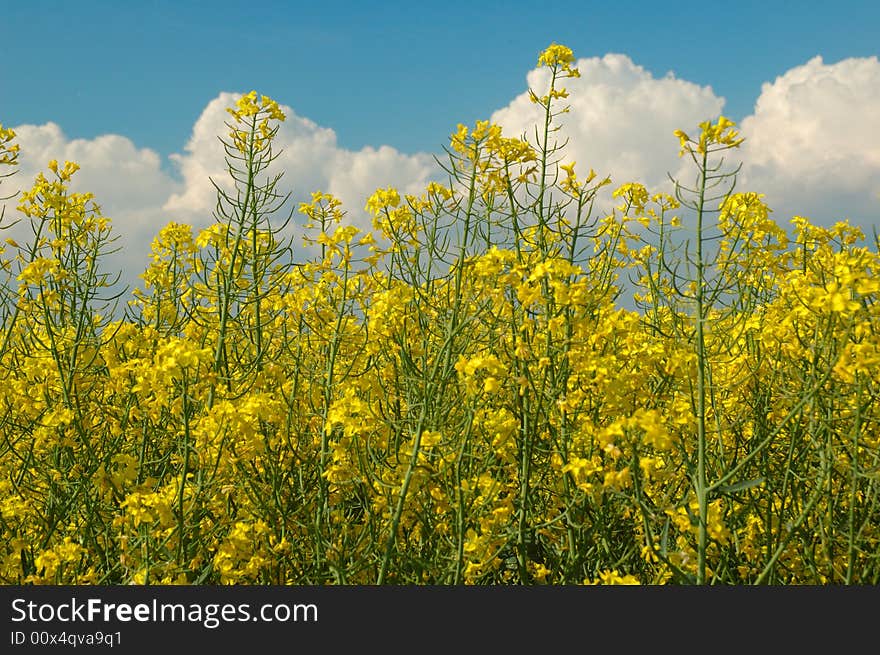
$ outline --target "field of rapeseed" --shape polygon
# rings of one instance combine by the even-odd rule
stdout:
[[[843,222],[827,230],[797,216],[783,228],[757,193],[739,192],[720,158],[743,141],[725,117],[676,135],[682,156],[692,161],[695,183],[676,183],[673,197],[630,182],[613,191],[618,207],[598,216],[593,201],[610,179],[576,170],[558,139],[567,78],[579,75],[570,49],[553,44],[539,58],[553,75],[549,91],[530,95],[545,114],[543,131],[515,139],[488,122],[458,127],[446,151],[447,184],[431,183],[418,198],[382,188],[366,201],[375,228],[367,233],[347,223],[339,200],[317,191],[286,223],[272,142],[284,115],[274,100],[251,92],[232,107],[225,145],[233,192],[218,184],[216,223],[196,235],[188,225],[168,223],[155,238],[143,283],[115,309],[103,256],[113,244],[111,225],[90,196],[69,191],[77,164],[52,162],[18,198],[18,217],[34,227],[30,243],[7,240],[0,254],[0,576],[3,584],[583,584],[876,584],[880,579],[880,264],[877,243]],[[19,152],[13,131],[0,127],[0,173],[7,194]],[[282,232],[293,227],[315,256],[299,260]]]

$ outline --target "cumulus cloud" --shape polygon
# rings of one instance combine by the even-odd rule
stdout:
[[[314,190],[330,193],[341,199],[349,221],[365,229],[371,227],[364,211],[365,201],[377,188],[392,185],[406,193],[420,193],[436,171],[436,164],[431,156],[423,153],[406,154],[384,145],[378,148],[366,147],[357,151],[339,148],[335,132],[295,113],[291,107],[281,105],[287,117],[281,124],[272,149],[280,154],[274,165],[276,170],[283,171],[282,188],[290,190],[295,204],[308,200]],[[208,104],[196,123],[184,154],[171,155],[183,177],[183,188],[168,199],[164,206],[165,210],[195,224],[206,224],[215,205],[216,192],[209,178],[223,185],[228,178],[223,147],[218,138],[230,130],[224,123],[230,118],[225,109],[235,103],[239,95],[223,92]]]
[[[115,245],[120,251],[108,257],[106,264],[109,271],[122,271],[124,282],[131,284],[143,268],[150,243],[159,225],[168,222],[161,207],[165,200],[180,185],[162,170],[160,156],[149,148],[139,148],[128,138],[118,135],[104,135],[91,139],[69,139],[58,124],[50,122],[43,125],[21,125],[13,127],[21,149],[18,172],[3,183],[0,194],[5,197],[15,191],[28,189],[40,171],[52,179],[46,164],[51,160],[75,162],[81,166],[70,183],[73,192],[92,192],[104,215],[112,219],[115,233],[119,238]],[[26,239],[32,234],[23,220],[8,233],[16,239]],[[5,220],[7,224],[19,216],[15,209],[17,199],[5,200]],[[139,271],[133,268],[135,261]]]
[[[729,164],[743,163],[737,189],[764,193],[776,219],[783,225],[795,214],[808,216],[816,223],[828,225],[845,218],[867,230],[880,224],[880,68],[877,57],[846,59],[830,66],[817,57],[763,86],[753,114],[741,121],[740,132],[747,139],[740,150],[729,154]],[[569,93],[570,112],[561,117],[560,141],[569,139],[563,159],[577,161],[581,175],[591,166],[602,175],[610,174],[615,185],[630,181],[640,181],[653,190],[670,190],[667,172],[686,184],[692,182],[694,172],[686,158],[677,159],[678,146],[671,132],[680,128],[694,135],[700,122],[723,113],[724,98],[716,96],[711,88],[675,78],[672,72],[658,78],[622,54],[608,54],[601,58],[583,58],[576,62],[582,77],[562,81]],[[506,133],[534,135],[535,127],[542,124],[541,110],[525,92],[491,116],[493,121],[502,125]],[[550,71],[536,68],[527,74],[528,86],[542,96],[550,86]],[[606,210],[611,204],[609,196],[604,196]]]
[[[744,187],[765,193],[767,202],[780,222],[786,222],[795,214],[806,215],[818,224],[829,225],[839,220],[849,219],[869,232],[871,225],[880,226],[880,64],[877,57],[846,59],[834,64],[826,64],[817,56],[805,64],[791,69],[771,83],[764,83],[753,114],[742,121],[744,169],[742,179]]]
[[[600,176],[610,175],[615,186],[629,181],[638,181],[653,189],[667,186],[667,172],[677,174],[683,164],[678,158],[678,139],[672,135],[675,129],[685,129],[720,113],[725,98],[716,96],[711,88],[676,78],[671,72],[658,78],[623,54],[608,54],[600,58],[582,58],[575,63],[582,77],[561,80],[570,95],[563,102],[570,104],[570,112],[559,117],[559,142],[569,139],[562,158],[577,162],[579,176],[585,175],[592,166]],[[543,108],[530,101],[528,92],[524,92],[492,115],[492,121],[501,125],[505,134],[519,136],[524,134],[534,143],[535,126],[543,126]],[[539,95],[545,94],[551,82],[550,70],[538,67],[527,74],[527,84]]]
[[[133,287],[139,284],[138,276],[147,264],[150,245],[157,232],[170,221],[189,223],[197,229],[210,225],[217,198],[211,179],[223,187],[231,186],[219,137],[228,132],[226,107],[233,105],[239,94],[221,93],[208,104],[195,124],[183,153],[169,157],[181,175],[178,181],[163,171],[158,153],[146,148],[137,148],[129,139],[118,135],[105,135],[92,139],[69,139],[57,124],[13,126],[21,149],[19,172],[0,187],[0,196],[29,187],[37,173],[45,170],[49,159],[76,161],[82,168],[73,178],[72,191],[93,193],[104,214],[112,218],[120,252],[106,260],[111,270],[123,270],[123,281]],[[342,201],[349,221],[367,230],[371,224],[364,210],[366,199],[379,187],[394,185],[403,193],[420,193],[438,169],[432,157],[425,153],[405,154],[385,145],[353,151],[338,147],[335,132],[295,113],[290,107],[281,106],[288,118],[280,127],[274,149],[281,152],[271,170],[285,172],[279,190],[291,191],[292,197],[288,210],[309,199],[313,191],[320,190],[338,196]],[[7,223],[17,215],[15,199],[5,201]],[[27,238],[23,223],[7,235]]]

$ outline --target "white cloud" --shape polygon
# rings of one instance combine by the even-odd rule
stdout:
[[[285,172],[279,188],[290,190],[295,204],[309,200],[311,193],[318,190],[335,195],[342,200],[349,221],[369,230],[364,207],[367,199],[378,187],[395,186],[402,192],[419,193],[435,172],[435,164],[431,156],[422,153],[408,155],[384,145],[379,148],[366,147],[356,152],[338,147],[335,132],[296,114],[292,108],[282,105],[281,109],[288,116],[281,124],[272,148],[280,154],[272,169]],[[223,93],[209,103],[197,121],[183,155],[171,155],[183,175],[183,189],[169,198],[165,205],[167,211],[195,224],[206,224],[214,207],[216,193],[208,177],[223,185],[229,179],[222,146],[217,137],[226,135],[229,129],[224,123],[230,118],[225,109],[234,104],[239,95]]]
[[[845,217],[867,229],[880,223],[880,67],[877,58],[849,59],[827,66],[818,56],[804,65],[792,69],[772,83],[764,84],[753,114],[742,121],[740,129],[747,142],[727,157],[731,167],[744,162],[737,189],[764,193],[777,221],[785,225],[793,214],[804,215],[825,226]],[[678,142],[671,132],[681,128],[693,136],[699,123],[723,113],[724,100],[707,87],[676,78],[670,73],[659,79],[621,54],[608,54],[601,58],[579,59],[576,64],[582,77],[562,80],[569,93],[570,113],[561,116],[560,140],[570,139],[562,159],[578,161],[578,173],[583,176],[591,166],[601,175],[611,174],[614,187],[628,181],[640,181],[652,190],[669,190],[667,171],[685,184],[692,183],[695,170],[686,158],[678,159]],[[535,126],[543,124],[542,110],[524,93],[491,116],[510,135],[528,134],[533,142]],[[527,74],[527,84],[541,96],[549,88],[550,76],[548,69],[534,69]],[[612,206],[606,193],[602,210]]]
[[[846,59],[834,64],[825,64],[821,57],[815,57],[805,64],[791,69],[771,83],[765,83],[752,115],[742,121],[742,133],[747,139],[741,148],[745,163],[742,180],[744,188],[765,193],[767,202],[780,222],[787,222],[794,213],[807,216],[825,226],[846,218],[870,231],[871,224],[880,226],[880,78],[880,63],[876,57]]]
[[[218,137],[228,140],[229,128],[224,124],[231,119],[225,109],[233,105],[240,95],[224,92],[208,104],[194,125],[191,137],[185,147],[185,153],[171,155],[171,159],[178,167],[183,177],[183,189],[169,198],[165,205],[166,209],[200,224],[210,222],[210,215],[215,206],[216,192],[210,178],[227,188],[229,179],[223,147]],[[284,150],[273,166],[273,170],[284,170],[283,188],[300,185],[309,190],[327,180],[326,170],[330,160],[337,149],[335,133],[329,129],[320,127],[311,121],[294,115],[288,108],[284,108],[289,117],[282,125],[274,145],[275,151]]]
[[[69,139],[57,124],[50,122],[43,125],[21,125],[13,127],[21,149],[17,174],[3,181],[0,194],[5,197],[17,190],[29,189],[39,171],[52,179],[46,165],[51,160],[76,162],[81,168],[72,178],[71,191],[93,193],[103,215],[112,218],[114,234],[120,238],[114,245],[122,250],[108,257],[106,265],[108,271],[123,270],[125,283],[132,284],[143,269],[150,243],[158,228],[168,220],[162,209],[163,201],[178,187],[178,183],[161,170],[160,159],[156,152],[147,148],[137,148],[130,139],[117,135],[104,135],[91,139]],[[16,239],[27,239],[32,233],[23,219],[8,233]],[[5,223],[21,217],[15,209],[18,201],[14,198],[4,202],[6,208]]]
[[[0,185],[0,197],[30,186],[38,171],[45,171],[49,159],[76,161],[82,167],[73,178],[72,191],[92,192],[104,215],[113,219],[114,231],[120,238],[121,252],[107,259],[110,270],[124,270],[124,281],[133,286],[140,284],[138,277],[146,265],[152,238],[170,221],[190,223],[197,229],[211,224],[217,196],[210,177],[223,187],[231,186],[219,137],[228,132],[226,107],[233,105],[239,94],[222,93],[208,104],[196,123],[183,154],[170,155],[183,179],[178,182],[162,171],[160,158],[153,150],[137,148],[129,139],[118,135],[105,135],[92,139],[69,139],[57,124],[13,126],[21,151],[19,173]],[[351,151],[338,147],[335,132],[295,114],[291,108],[281,106],[288,119],[281,124],[274,150],[282,152],[269,171],[285,171],[278,190],[293,192],[289,210],[318,190],[337,195],[342,201],[348,220],[368,230],[371,225],[364,211],[365,200],[379,187],[394,185],[402,192],[419,194],[437,169],[432,157],[422,153],[409,155],[386,146]],[[17,217],[15,199],[6,201],[6,222]],[[19,224],[9,236],[26,238],[23,224]]]
[[[93,192],[107,214],[121,210],[139,211],[152,206],[160,206],[163,200],[175,186],[175,182],[161,170],[160,159],[156,152],[147,148],[139,149],[127,138],[117,135],[103,135],[90,140],[82,139],[69,140],[58,125],[51,122],[41,126],[23,125],[15,127],[16,141],[21,144],[20,171],[14,178],[17,186],[28,186],[39,171],[46,171],[49,160],[74,161],[81,167],[74,177],[73,190]],[[128,228],[133,226],[126,224],[120,227]]]
[[[395,186],[402,195],[406,193],[415,195],[422,193],[429,180],[436,178],[439,169],[431,156],[423,153],[412,155],[404,154],[389,146],[384,145],[377,149],[367,147],[357,152],[345,151],[337,151],[335,164],[329,176],[328,192],[341,198],[347,207],[355,209],[362,214],[366,199],[379,187]]]
[[[565,79],[556,85],[567,88],[570,97],[557,101],[560,108],[567,102],[571,112],[560,117],[559,142],[569,139],[563,158],[567,161],[577,161],[578,176],[585,176],[591,166],[600,176],[611,175],[614,186],[635,180],[653,189],[667,183],[666,171],[675,174],[682,164],[678,157],[678,139],[672,135],[675,129],[685,129],[719,113],[725,101],[710,89],[675,77],[670,73],[659,79],[623,54],[608,54],[601,58],[579,59],[576,64],[582,77]],[[524,92],[509,104],[492,115],[492,121],[502,125],[505,135],[518,136],[525,133],[533,144],[535,127],[543,124],[543,109],[530,101],[528,93]],[[539,95],[545,94],[550,85],[550,71],[544,67],[528,72],[527,83]]]

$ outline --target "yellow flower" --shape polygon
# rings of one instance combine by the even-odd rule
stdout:
[[[598,581],[592,582],[587,579],[586,584],[619,585],[639,585],[640,583],[636,577],[630,574],[621,575],[616,568],[612,570],[606,570],[599,573]]]
[[[17,279],[27,284],[38,285],[46,281],[46,276],[58,270],[59,264],[58,260],[42,257],[37,257],[22,270]]]
[[[365,210],[374,216],[378,216],[384,209],[397,207],[400,203],[401,199],[397,190],[392,187],[385,189],[377,189],[375,193],[368,199]]]
[[[557,44],[554,41],[550,46],[540,53],[538,60],[538,66],[546,66],[552,68],[558,66],[567,71],[572,71],[576,74],[577,69],[571,69],[570,64],[574,62],[574,56],[571,49],[563,45]]]

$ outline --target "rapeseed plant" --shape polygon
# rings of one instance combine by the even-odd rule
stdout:
[[[432,181],[420,196],[381,187],[365,201],[374,229],[367,233],[347,223],[341,201],[318,190],[298,208],[310,257],[297,262],[281,231],[294,220],[273,165],[275,135],[284,115],[275,101],[251,91],[230,108],[226,147],[229,181],[216,181],[216,221],[196,235],[189,225],[169,223],[155,236],[149,265],[120,318],[114,310],[113,277],[101,267],[113,243],[112,225],[91,196],[68,191],[77,164],[52,162],[19,197],[18,213],[34,230],[30,243],[7,241],[0,255],[2,302],[0,346],[0,580],[8,584],[755,584],[876,584],[880,578],[880,477],[878,281],[880,255],[846,222],[824,229],[799,216],[783,229],[757,192],[734,192],[736,170],[723,170],[718,155],[742,144],[733,122],[722,116],[673,135],[697,171],[693,187],[677,182],[672,196],[630,181],[612,191],[618,205],[605,215],[595,214],[597,192],[612,181],[593,170],[581,177],[557,138],[567,92],[561,81],[579,75],[571,49],[553,43],[537,60],[551,72],[549,88],[529,95],[543,113],[542,129],[518,139],[485,120],[456,128],[446,150],[447,185]],[[13,131],[0,127],[0,166],[15,167],[19,151]],[[627,276],[636,283],[635,311],[620,307]]]

